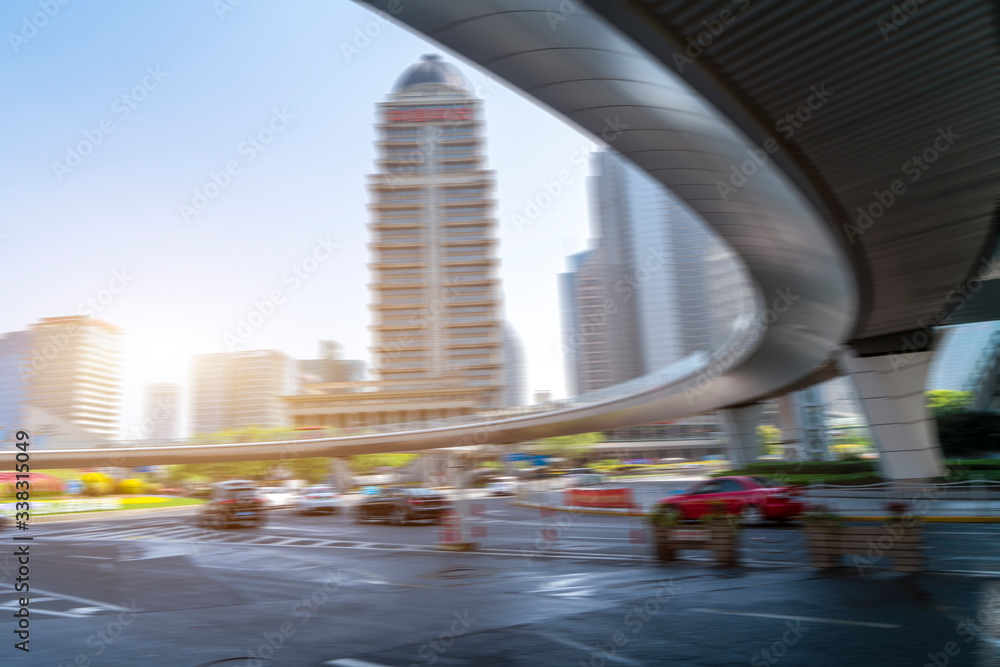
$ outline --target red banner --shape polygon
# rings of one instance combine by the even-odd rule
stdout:
[[[618,508],[629,508],[633,506],[632,488],[573,488],[564,490],[564,503],[568,506]]]
[[[386,117],[389,122],[401,122],[464,121],[472,119],[472,109],[469,107],[405,108],[386,110]]]

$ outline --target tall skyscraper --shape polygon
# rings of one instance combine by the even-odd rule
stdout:
[[[693,353],[712,350],[724,340],[739,317],[752,314],[754,294],[748,274],[733,252],[676,196],[644,172],[611,151],[596,153],[590,185],[597,238],[594,249],[570,258],[570,271],[561,277],[564,320],[563,336],[571,388],[581,393],[617,384],[653,371]]]
[[[459,378],[481,408],[498,407],[504,403],[503,345],[502,318],[497,272],[498,264],[493,172],[486,170],[482,106],[457,68],[429,54],[403,73],[385,102],[378,105],[377,144],[379,172],[368,179],[372,198],[371,210],[372,330],[376,380],[389,390],[402,380],[409,389],[432,388],[437,380]]]
[[[52,446],[85,447],[108,443],[120,437],[123,334],[121,328],[87,316],[42,318],[26,331],[8,333],[0,339],[0,424],[8,429],[22,428],[32,432],[33,438]]]
[[[44,318],[30,327],[33,337],[33,347],[41,349],[42,363],[38,367],[32,361],[29,365],[28,401],[33,405],[53,415],[73,423],[83,430],[105,438],[115,439],[119,437],[121,403],[123,332],[119,327],[85,316]]]
[[[194,356],[193,363],[191,418],[191,431],[195,434],[213,433],[224,430],[250,427],[275,428],[289,425],[290,419],[282,397],[295,393],[294,367],[291,359],[284,353],[273,350],[261,350],[202,354]]]
[[[343,383],[362,382],[367,380],[364,361],[343,359],[342,346],[333,340],[322,340],[320,344],[320,355],[318,359],[300,360],[297,363],[300,384],[331,383]],[[351,391],[346,387],[336,391],[341,392]]]
[[[504,370],[505,374],[504,407],[515,407],[527,404],[527,369],[524,348],[520,338],[512,326],[508,323],[503,326],[504,344]]]
[[[181,409],[181,387],[178,383],[161,382],[147,385],[145,393],[144,414],[143,421],[134,434],[138,440],[161,441],[173,440],[180,437]],[[132,439],[127,434],[126,439]]]

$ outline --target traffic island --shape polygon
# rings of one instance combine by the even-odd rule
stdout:
[[[918,572],[923,570],[923,527],[912,518],[888,521],[879,527],[848,526],[839,521],[831,520],[810,522],[805,529],[811,561],[814,567],[823,568],[837,567],[842,564],[842,556],[853,556],[851,564],[862,570],[869,568],[882,557],[891,558],[893,570],[905,572]]]
[[[682,528],[678,526],[664,523],[654,523],[654,542],[657,559],[664,562],[678,560],[677,552],[683,550],[705,550],[713,552],[713,559],[717,564],[734,565],[738,563],[738,554],[737,550],[739,534],[738,523],[733,517],[720,517],[707,520],[701,528]]]
[[[439,550],[452,551],[475,551],[479,549],[479,544],[474,542],[445,542],[443,543],[438,543],[435,548]]]

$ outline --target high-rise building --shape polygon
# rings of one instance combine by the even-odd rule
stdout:
[[[369,178],[371,209],[372,330],[376,380],[386,389],[403,380],[409,389],[434,388],[440,380],[460,379],[480,408],[500,407],[504,401],[503,338],[499,285],[493,172],[486,170],[482,104],[457,68],[429,54],[405,71],[377,112],[377,173]]]
[[[362,382],[366,380],[365,363],[359,360],[348,360],[342,358],[342,346],[334,341],[330,340],[320,341],[320,355],[318,359],[297,361],[300,385],[322,383],[347,383]],[[350,391],[348,386],[338,391]]]
[[[143,421],[134,433],[136,440],[163,441],[173,440],[180,437],[181,412],[182,408],[181,397],[181,386],[176,383],[163,382],[150,384],[146,386],[145,395]]]
[[[30,430],[34,441],[43,446],[86,447],[110,443],[120,437],[123,331],[118,327],[87,316],[43,318],[25,331],[13,332],[0,337],[0,428]]]
[[[571,389],[579,394],[617,384],[653,371],[693,353],[712,350],[726,338],[734,322],[753,313],[754,296],[749,276],[737,257],[691,209],[660,183],[612,151],[601,151],[594,155],[594,173],[590,181],[597,237],[594,249],[570,258],[570,272],[561,276],[564,348],[569,350],[567,357]]]
[[[290,421],[282,398],[296,391],[294,366],[287,354],[273,350],[260,350],[202,354],[194,356],[191,389],[191,431],[196,434],[212,433],[224,430],[252,427],[273,428],[287,426]]]
[[[524,348],[520,338],[512,326],[508,323],[503,327],[504,345],[503,351],[504,361],[505,384],[504,393],[504,407],[515,407],[527,404],[527,372]]]
[[[33,348],[41,352],[40,364],[36,358],[26,362],[28,381],[27,399],[30,404],[87,432],[103,438],[117,439],[120,434],[123,334],[119,327],[85,316],[44,318],[30,327]]]

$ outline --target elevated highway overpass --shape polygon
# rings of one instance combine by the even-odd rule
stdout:
[[[923,384],[933,351],[935,326],[950,321],[975,321],[1000,316],[1000,307],[977,299],[985,281],[995,278],[1000,180],[1000,20],[995,3],[985,0],[919,4],[913,16],[894,17],[892,6],[828,1],[704,2],[617,0],[412,0],[364,0],[369,5],[479,65],[621,153],[684,199],[743,259],[757,288],[757,315],[733,325],[726,345],[634,381],[574,400],[546,413],[497,416],[477,422],[309,441],[113,450],[119,465],[278,458],[293,448],[298,456],[332,456],[381,451],[406,451],[485,443],[508,443],[725,410],[731,437],[731,459],[750,456],[757,403],[841,374],[851,375],[882,456],[883,473],[893,479],[927,478],[944,472],[936,437],[924,407]],[[44,451],[44,467],[93,465],[110,450]]]

